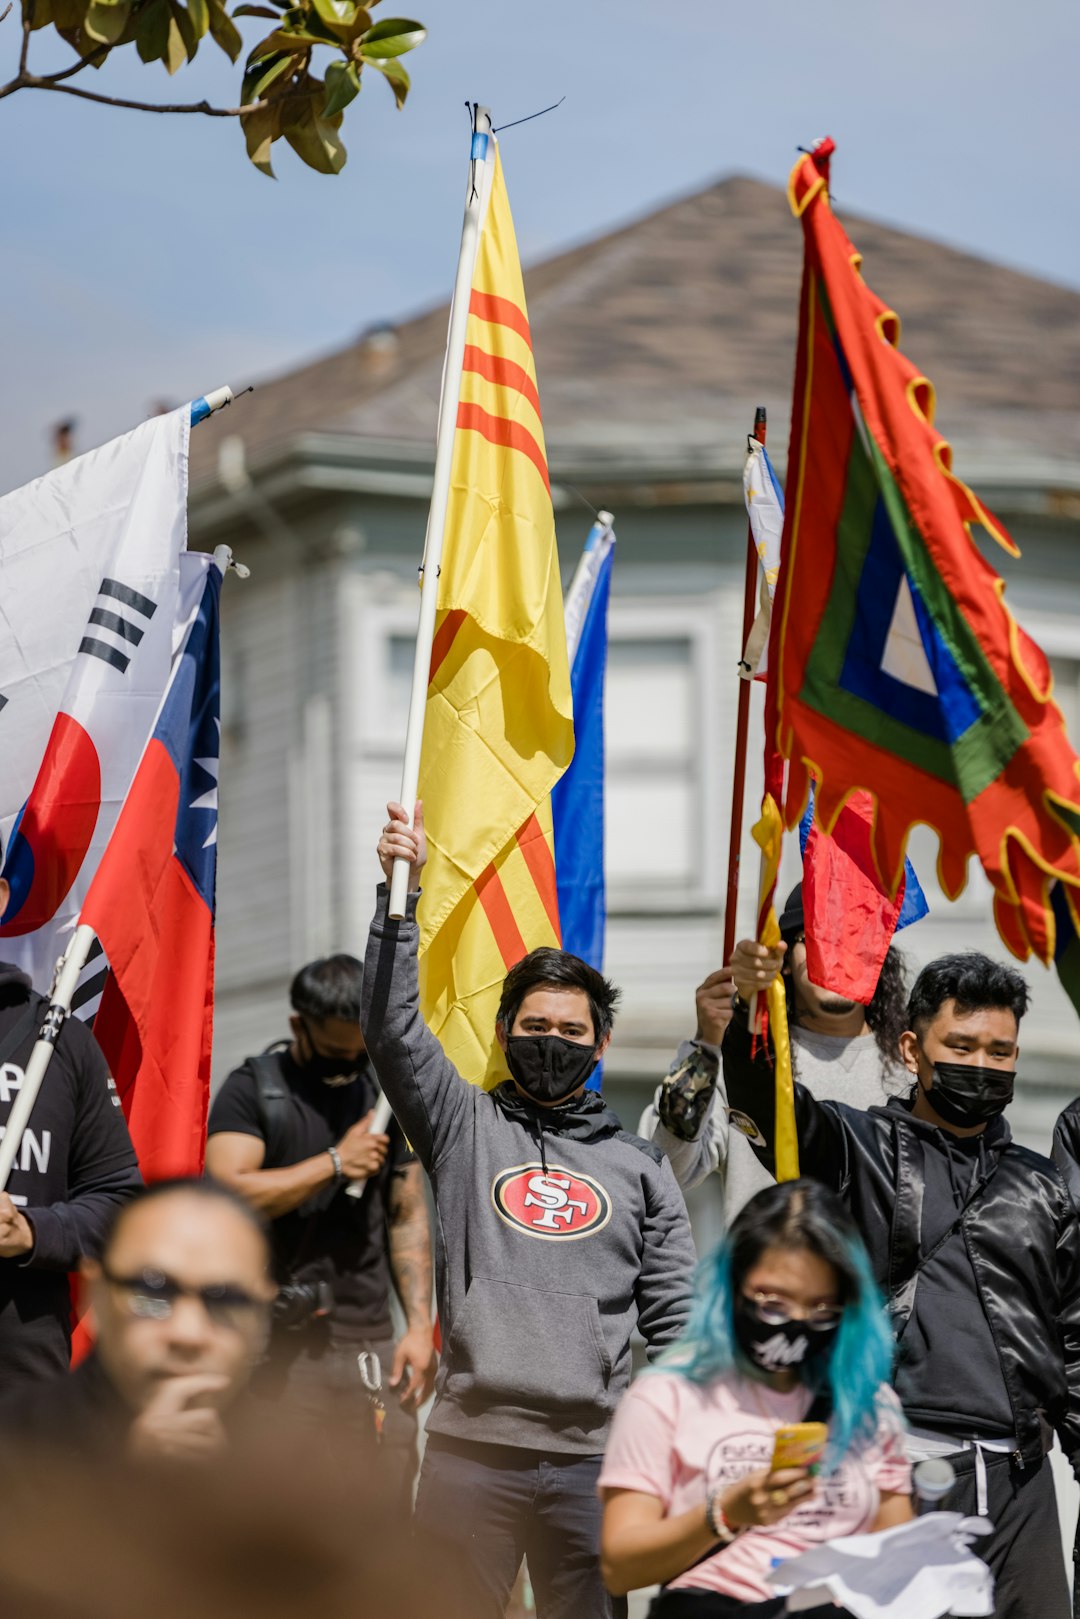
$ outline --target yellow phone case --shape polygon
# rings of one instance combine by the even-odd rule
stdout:
[[[775,1471],[788,1468],[811,1468],[822,1460],[828,1441],[828,1426],[819,1422],[805,1422],[779,1428],[776,1432],[770,1470]]]

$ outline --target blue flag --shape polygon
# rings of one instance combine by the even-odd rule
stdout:
[[[604,866],[604,745],[603,706],[607,648],[608,606],[615,540],[609,515],[604,513],[593,527],[565,604],[575,732],[575,750],[572,762],[552,791],[557,886],[563,949],[583,958],[598,970],[603,970],[606,908]]]

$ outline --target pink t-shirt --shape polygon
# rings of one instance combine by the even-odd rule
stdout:
[[[676,1516],[704,1503],[708,1495],[770,1465],[776,1429],[805,1419],[813,1398],[802,1385],[786,1395],[732,1373],[702,1387],[675,1373],[651,1371],[640,1376],[619,1403],[605,1455],[598,1487],[630,1490],[659,1497],[668,1516]],[[774,1562],[800,1554],[813,1544],[869,1529],[876,1517],[882,1492],[910,1493],[910,1468],[903,1454],[901,1410],[891,1389],[879,1390],[879,1420],[875,1440],[849,1451],[838,1471],[817,1478],[817,1495],[774,1526],[743,1531],[735,1541],[668,1583],[677,1588],[704,1588],[750,1603],[776,1595],[765,1579]]]

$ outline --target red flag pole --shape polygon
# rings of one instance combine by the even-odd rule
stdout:
[[[727,963],[734,947],[740,867],[751,680],[740,677],[733,779],[724,929],[723,964]],[[748,525],[743,619],[740,655],[746,645],[756,614],[759,561],[752,531]],[[766,407],[757,406],[752,436],[764,446],[766,440],[767,422]]]

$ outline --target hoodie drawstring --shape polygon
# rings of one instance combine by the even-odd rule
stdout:
[[[537,1122],[538,1142],[543,1172],[546,1177],[548,1173],[548,1166],[546,1156],[544,1131],[542,1118],[537,1118]]]

